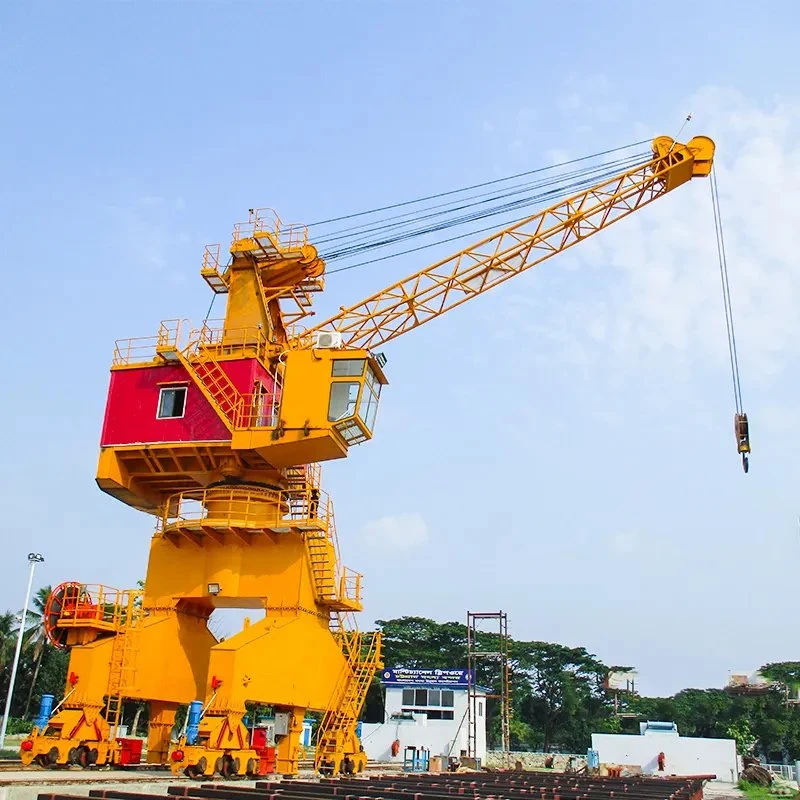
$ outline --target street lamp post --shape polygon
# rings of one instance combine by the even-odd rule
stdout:
[[[36,564],[44,562],[44,557],[38,553],[29,553],[27,558],[30,565],[29,576],[25,601],[22,612],[15,652],[3,718],[0,728],[0,750],[4,747],[11,703],[24,634],[26,617],[32,587],[35,568]]]

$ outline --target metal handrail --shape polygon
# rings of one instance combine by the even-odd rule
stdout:
[[[122,366],[134,363],[147,363],[156,361],[159,349],[173,348],[180,349],[183,332],[183,324],[186,320],[176,319],[161,321],[157,335],[146,337],[133,337],[116,341],[112,361],[112,366]]]
[[[219,273],[223,268],[220,262],[220,256],[221,244],[210,244],[205,246],[204,251],[202,267],[203,270],[212,270]]]
[[[243,528],[284,527],[289,527],[292,523],[317,521],[324,530],[328,528],[330,517],[330,499],[327,493],[310,489],[303,492],[236,487],[216,487],[209,489],[191,490],[170,496],[165,503],[161,514],[157,518],[156,529],[159,534],[184,523],[201,522],[207,520],[230,523]],[[212,513],[207,509],[210,503],[212,507]]]
[[[89,625],[96,625],[110,629],[119,627],[125,616],[130,605],[135,602],[137,596],[141,594],[141,590],[120,590],[97,584],[85,584],[67,588],[61,602],[61,608],[57,625],[64,627],[83,627]]]
[[[273,208],[260,208],[251,210],[248,221],[234,224],[232,240],[233,243],[245,238],[253,238],[259,234],[269,234],[277,248],[283,250],[299,249],[308,243],[308,226],[298,223],[284,224]]]
[[[270,393],[250,393],[241,395],[240,403],[234,418],[234,427],[238,429],[249,429],[272,428],[277,426],[279,419],[279,413],[282,393],[279,386]]]
[[[196,357],[205,349],[213,349],[217,351],[215,355],[223,355],[227,357],[238,356],[244,358],[251,357],[253,352],[262,362],[266,362],[268,341],[263,330],[257,327],[227,328],[223,326],[214,326],[207,321],[199,328],[192,329],[189,334],[189,343],[184,352],[187,357]]]

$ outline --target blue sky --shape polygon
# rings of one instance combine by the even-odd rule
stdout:
[[[678,130],[689,111],[695,116],[687,132],[715,138],[746,406],[751,419],[754,451],[750,476],[742,475],[732,436],[732,405],[707,182],[692,183],[597,238],[386,347],[388,377],[375,440],[325,470],[347,564],[365,573],[367,621],[405,614],[464,620],[467,610],[507,610],[512,635],[585,646],[607,662],[637,666],[643,691],[658,693],[723,684],[729,671],[748,671],[769,660],[795,659],[793,566],[800,558],[797,392],[800,102],[794,77],[798,19],[794,3],[710,2],[674,13],[636,2],[549,4],[533,2],[182,2],[5,4],[0,12],[0,203],[4,285],[1,302],[7,338],[0,408],[7,427],[0,466],[3,557],[0,609],[22,604],[28,550],[46,554],[36,583],[75,579],[127,587],[144,574],[151,521],[96,490],[94,474],[113,341],[153,333],[162,318],[203,318],[211,296],[198,274],[204,244],[228,239],[232,225],[256,205],[274,206],[285,219],[313,221],[487,180]],[[413,254],[330,277],[320,314],[348,304],[425,265],[424,254]]]

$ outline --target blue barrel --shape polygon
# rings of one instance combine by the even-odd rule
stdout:
[[[41,697],[39,712],[34,724],[41,732],[45,729],[48,723],[53,708],[54,696],[52,695],[46,694]]]
[[[599,755],[598,751],[591,749],[587,750],[587,767],[590,769],[597,769],[599,766]]]
[[[189,706],[188,713],[188,719],[186,741],[188,745],[193,745],[197,738],[199,730],[199,725],[202,713],[203,705],[202,701],[192,701]]]

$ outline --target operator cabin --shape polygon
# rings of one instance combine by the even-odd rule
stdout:
[[[383,723],[363,723],[361,727],[361,741],[368,758],[375,761],[401,761],[406,747],[426,748],[431,756],[456,757],[467,753],[471,717],[467,714],[468,704],[472,703],[475,737],[474,756],[485,762],[486,755],[486,690],[475,686],[469,691],[468,670],[458,670],[386,668],[381,674],[381,682],[385,692],[385,714]]]

